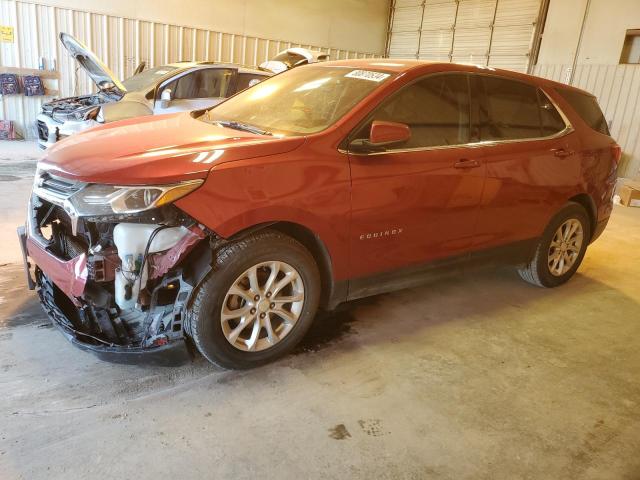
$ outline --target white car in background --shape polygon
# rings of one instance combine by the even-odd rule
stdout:
[[[97,93],[54,100],[44,104],[36,122],[40,148],[47,148],[62,138],[102,123],[141,116],[211,108],[226,98],[267,78],[272,72],[241,67],[237,65],[208,62],[182,62],[169,64],[142,71],[140,67],[133,76],[121,82],[99,58],[83,44],[72,36],[62,32],[59,39],[72,56],[85,70],[98,87]]]

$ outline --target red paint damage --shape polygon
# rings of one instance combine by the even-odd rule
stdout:
[[[29,255],[35,262],[47,275],[53,283],[75,303],[78,301],[74,298],[82,295],[84,291],[88,276],[87,261],[87,255],[84,253],[70,260],[65,261],[48,252],[37,242],[33,238],[27,237],[27,248]]]
[[[152,279],[161,277],[167,273],[170,269],[181,261],[193,248],[197,243],[205,237],[205,233],[203,229],[196,225],[191,227],[186,235],[175,245],[167,251],[153,254],[149,256],[149,278]]]

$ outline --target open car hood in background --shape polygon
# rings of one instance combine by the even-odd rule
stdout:
[[[60,33],[60,40],[63,45],[71,55],[84,69],[90,77],[102,91],[105,82],[114,84],[118,90],[125,94],[126,89],[109,68],[86,46],[81,42],[72,36],[66,33]]]
[[[262,63],[258,66],[261,70],[268,71],[277,74],[294,67],[317,62],[329,60],[329,55],[323,52],[310,50],[305,48],[293,47],[279,53],[270,60]]]

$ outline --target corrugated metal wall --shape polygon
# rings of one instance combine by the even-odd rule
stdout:
[[[10,0],[0,0],[0,24],[15,27],[15,43],[0,43],[0,66],[27,68],[38,68],[40,57],[44,57],[48,69],[57,64],[60,80],[46,80],[45,86],[58,92],[57,96],[62,97],[87,93],[94,90],[94,85],[83,70],[76,71],[77,64],[69,56],[58,40],[58,33],[63,32],[70,33],[87,45],[122,79],[129,77],[141,61],[146,61],[148,67],[184,60],[204,60],[235,63],[254,67],[272,57],[281,50],[292,47],[305,47],[329,53],[331,59],[361,58],[379,56],[373,53],[343,50],[314,45],[303,45],[282,40],[266,39],[180,26],[112,16]],[[3,96],[0,111],[0,119],[14,120],[20,133],[29,138],[36,138],[36,132],[33,123],[42,103],[50,100],[54,97],[25,97],[21,95]]]
[[[622,147],[623,157],[619,172],[619,176],[635,177],[640,175],[640,65],[577,65],[571,84],[590,92],[596,96],[606,118],[610,123],[612,135]],[[536,65],[532,74],[564,83],[569,83],[571,75],[571,65]]]

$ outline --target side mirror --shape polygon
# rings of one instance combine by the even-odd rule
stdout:
[[[373,121],[370,131],[369,142],[374,146],[382,146],[404,142],[410,139],[411,133],[409,126],[405,124],[401,123],[382,121]]]
[[[170,88],[166,88],[162,91],[160,101],[160,107],[164,109],[169,107],[172,99],[172,91]]]
[[[142,61],[136,68],[133,74],[133,76],[140,74],[145,69],[146,65],[146,61]]]
[[[385,146],[404,142],[411,138],[411,131],[407,124],[377,120],[372,122],[369,135],[369,139],[358,139],[351,142],[350,147],[355,151],[366,152],[383,151]]]

